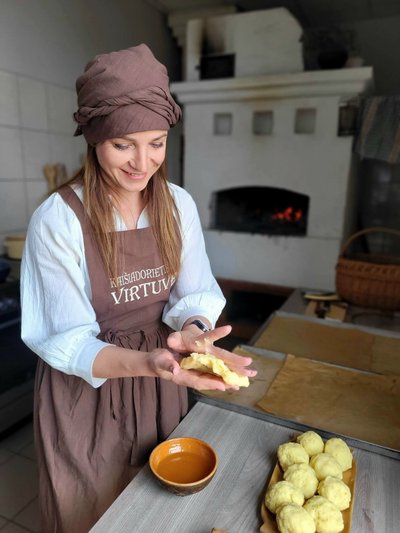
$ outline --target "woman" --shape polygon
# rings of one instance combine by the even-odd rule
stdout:
[[[231,368],[244,375],[253,376],[255,372],[245,368],[252,361],[214,347],[212,343],[230,333],[230,326],[213,328],[225,301],[211,273],[196,209],[190,196],[182,189],[166,182],[165,159],[168,130],[180,119],[180,110],[169,93],[167,71],[144,44],[129,49],[96,56],[76,82],[79,109],[74,116],[78,126],[76,134],[83,134],[88,144],[87,157],[83,168],[66,184],[48,198],[35,212],[29,226],[22,267],[22,336],[27,345],[40,356],[35,383],[34,425],[39,469],[39,501],[43,533],[83,533],[88,531],[129,482],[157,443],[167,437],[187,412],[186,388],[226,390],[227,386],[219,378],[179,368],[180,356],[203,346],[223,358]]]

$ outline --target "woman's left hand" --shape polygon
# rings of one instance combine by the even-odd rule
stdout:
[[[185,356],[193,352],[208,353],[213,355],[223,360],[231,370],[243,375],[250,377],[254,377],[258,372],[247,368],[252,362],[252,358],[240,356],[218,347],[214,346],[214,342],[228,335],[232,329],[230,325],[225,325],[214,329],[204,333],[198,330],[198,334],[194,329],[186,329],[170,334],[167,340],[169,348]]]

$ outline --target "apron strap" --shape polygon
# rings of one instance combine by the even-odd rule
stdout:
[[[80,222],[85,234],[89,230],[91,230],[90,226],[90,222],[87,217],[85,213],[84,207],[82,202],[72,187],[68,186],[63,186],[58,192],[65,202],[69,205],[76,215]]]
[[[63,199],[74,212],[78,219],[81,225],[84,242],[85,254],[89,274],[89,278],[91,282],[92,298],[91,297],[93,306],[96,300],[97,286],[92,284],[95,279],[98,285],[100,282],[100,277],[103,278],[103,282],[107,287],[109,284],[108,277],[97,245],[95,240],[93,227],[86,213],[82,202],[72,187],[67,185],[61,188],[58,192]]]

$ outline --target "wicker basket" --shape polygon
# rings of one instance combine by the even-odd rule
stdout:
[[[351,257],[345,257],[345,253],[350,244],[357,238],[368,233],[381,232],[393,234],[400,237],[400,231],[386,228],[376,227],[366,229],[353,234],[344,245],[342,249],[336,265],[336,292],[343,300],[358,306],[383,310],[400,310],[400,258],[369,255]]]

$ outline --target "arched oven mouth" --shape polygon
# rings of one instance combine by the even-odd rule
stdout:
[[[309,206],[309,196],[301,193],[281,188],[266,186],[242,186],[212,192],[211,205],[211,229],[226,231],[275,235],[298,236],[305,236],[307,232],[307,225]]]

